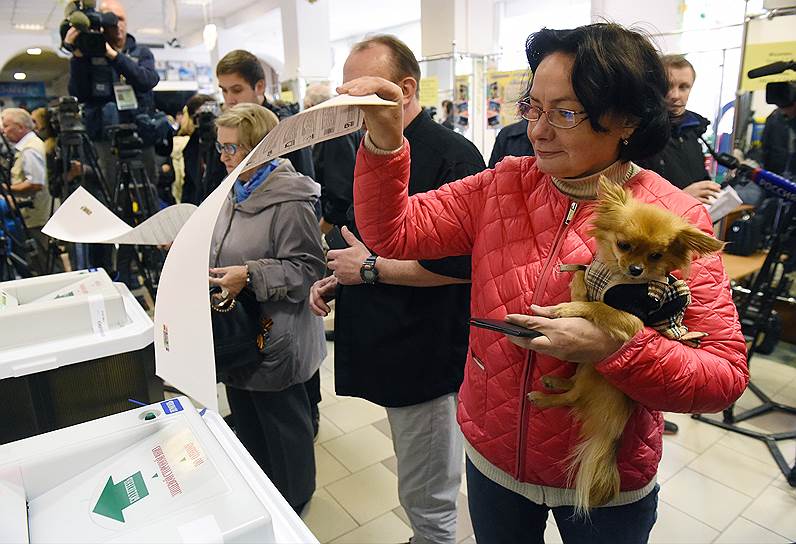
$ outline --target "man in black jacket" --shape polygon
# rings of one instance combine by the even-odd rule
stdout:
[[[265,72],[258,58],[250,52],[243,50],[234,50],[223,57],[216,66],[216,73],[219,86],[222,92],[225,106],[230,107],[240,103],[252,103],[261,105],[269,109],[281,119],[288,117],[294,113],[291,109],[277,104],[270,103],[265,96]],[[310,148],[304,148],[284,155],[298,172],[314,179],[315,175]],[[207,166],[209,172],[205,174],[205,182],[203,198],[210,194],[223,180],[226,176],[226,172],[220,160],[220,155],[215,152],[217,160],[211,161]]]
[[[494,168],[497,163],[507,156],[530,156],[534,155],[533,149],[527,133],[528,125],[528,120],[522,119],[515,123],[508,125],[501,129],[496,138],[488,165],[489,168]]]
[[[311,290],[310,305],[319,316],[330,311],[325,301],[335,297],[335,385],[337,394],[363,398],[386,407],[397,461],[399,499],[411,522],[414,543],[454,544],[456,533],[456,503],[461,476],[463,441],[456,420],[456,394],[461,385],[469,335],[469,298],[471,265],[469,255],[430,261],[398,261],[374,255],[358,238],[353,220],[341,231],[350,247],[328,253],[328,266],[335,274],[316,283]],[[417,93],[421,70],[411,50],[393,36],[375,36],[355,45],[344,66],[344,81],[367,75],[390,79],[404,90],[404,133],[411,146],[410,194],[421,193],[485,169],[483,158],[475,146],[459,134],[436,123],[420,106]]]
[[[666,147],[656,155],[639,162],[640,166],[655,171],[668,181],[696,198],[703,203],[710,203],[720,191],[719,185],[712,181],[704,165],[704,155],[699,137],[704,133],[710,122],[703,117],[685,108],[696,77],[695,71],[690,62],[681,55],[666,55],[661,59],[667,70],[669,85],[667,99],[671,124],[671,135]]]
[[[121,124],[135,124],[144,143],[140,157],[150,183],[154,185],[157,179],[157,170],[154,145],[156,135],[150,122],[155,112],[154,88],[159,82],[153,54],[147,47],[138,44],[133,36],[127,33],[127,18],[124,6],[117,0],[103,0],[100,12],[113,13],[118,20],[117,25],[102,27],[105,40],[105,55],[101,57],[90,57],[78,48],[72,50],[68,90],[83,106],[83,116],[87,135],[94,145],[100,170],[107,184],[106,188],[112,197],[116,188],[118,159],[112,154],[110,138],[106,131],[109,126]],[[119,272],[119,279],[133,288],[138,287],[138,278],[131,273],[132,247],[121,247],[118,254],[116,268]],[[103,267],[110,271],[113,267],[109,247],[92,246],[90,260],[92,266]],[[64,45],[74,48],[81,33],[75,28],[70,28],[64,38]]]
[[[783,97],[781,102],[777,104],[778,108],[769,115],[766,121],[762,137],[762,166],[768,170],[792,179],[796,176],[796,99],[796,83],[790,82],[791,92]]]
[[[74,49],[70,64],[69,93],[74,96],[83,104],[87,133],[92,141],[103,140],[102,131],[109,125],[123,123],[135,123],[137,114],[154,114],[155,105],[153,89],[159,81],[152,52],[146,47],[138,44],[133,36],[127,33],[127,23],[126,12],[122,4],[116,0],[104,0],[100,11],[114,13],[118,20],[117,26],[105,27],[104,32],[106,52],[104,57],[92,58],[85,55],[78,49]],[[127,102],[118,104],[115,89],[121,85],[132,87],[137,105]],[[70,27],[64,39],[64,44],[74,46],[81,32]]]

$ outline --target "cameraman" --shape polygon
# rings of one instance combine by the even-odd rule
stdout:
[[[796,82],[787,82],[787,84],[778,84],[778,92],[770,102],[767,89],[767,102],[773,103],[778,107],[767,117],[762,137],[762,164],[765,169],[793,180],[796,175]]]
[[[202,184],[203,179],[210,179],[215,180],[215,187],[226,175],[226,170],[215,148],[215,119],[217,112],[217,104],[212,96],[201,94],[197,94],[188,100],[184,110],[185,122],[181,132],[190,136],[183,152],[185,167],[184,182],[181,202],[199,205],[207,194]],[[204,113],[202,110],[204,105],[211,106]]]
[[[146,47],[138,45],[134,37],[127,33],[127,21],[125,9],[118,0],[104,0],[100,9],[102,13],[112,13],[118,20],[116,26],[105,25],[101,28],[105,39],[105,54],[101,57],[90,57],[79,49],[81,32],[73,27],[68,30],[64,38],[64,45],[73,51],[70,67],[69,93],[77,98],[84,106],[84,116],[88,136],[94,142],[99,142],[97,149],[100,165],[107,180],[111,183],[115,178],[115,162],[110,155],[110,148],[104,131],[107,126],[123,123],[137,123],[142,115],[149,119],[154,113],[155,106],[153,89],[159,81],[152,52]],[[153,147],[148,144],[143,157],[151,181],[155,180],[155,164]]]

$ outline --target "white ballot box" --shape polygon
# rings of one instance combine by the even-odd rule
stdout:
[[[271,483],[219,415],[211,411],[197,412],[187,397],[180,397],[0,446],[0,543],[53,543],[209,543],[314,544],[318,542]]]
[[[0,444],[130,409],[130,398],[146,403],[163,400],[162,382],[155,376],[152,321],[124,284],[112,282],[103,269],[63,273],[0,283],[0,396],[9,415],[0,420]]]

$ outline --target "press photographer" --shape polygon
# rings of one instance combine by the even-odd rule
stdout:
[[[768,83],[766,87],[766,103],[777,105],[777,109],[767,117],[762,137],[762,164],[766,169],[792,179],[796,176],[796,82],[792,81]]]
[[[108,126],[129,123],[138,124],[140,134],[145,143],[144,158],[150,179],[155,179],[155,163],[152,145],[158,136],[150,131],[155,108],[153,89],[159,81],[152,53],[148,48],[137,44],[135,38],[127,33],[127,17],[123,5],[116,0],[104,0],[98,12],[93,9],[93,2],[83,0],[69,5],[79,9],[68,15],[69,28],[63,34],[63,47],[73,53],[70,65],[69,93],[76,97],[83,106],[83,115],[88,136],[96,145],[101,168],[107,180],[115,179],[115,163],[112,159],[106,130]],[[77,16],[78,11],[86,17]],[[86,19],[90,22],[87,28]]]
[[[215,120],[220,112],[220,105],[209,95],[197,94],[190,99],[185,106],[180,134],[190,136],[183,152],[185,167],[184,182],[181,202],[200,204],[205,196],[205,177],[216,180],[225,178],[226,173],[225,168],[218,158],[218,153],[215,148],[216,138]]]

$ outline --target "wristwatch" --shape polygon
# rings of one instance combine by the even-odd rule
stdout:
[[[376,265],[377,255],[371,255],[366,258],[360,270],[360,275],[364,283],[372,285],[378,283],[378,271],[375,266]]]

